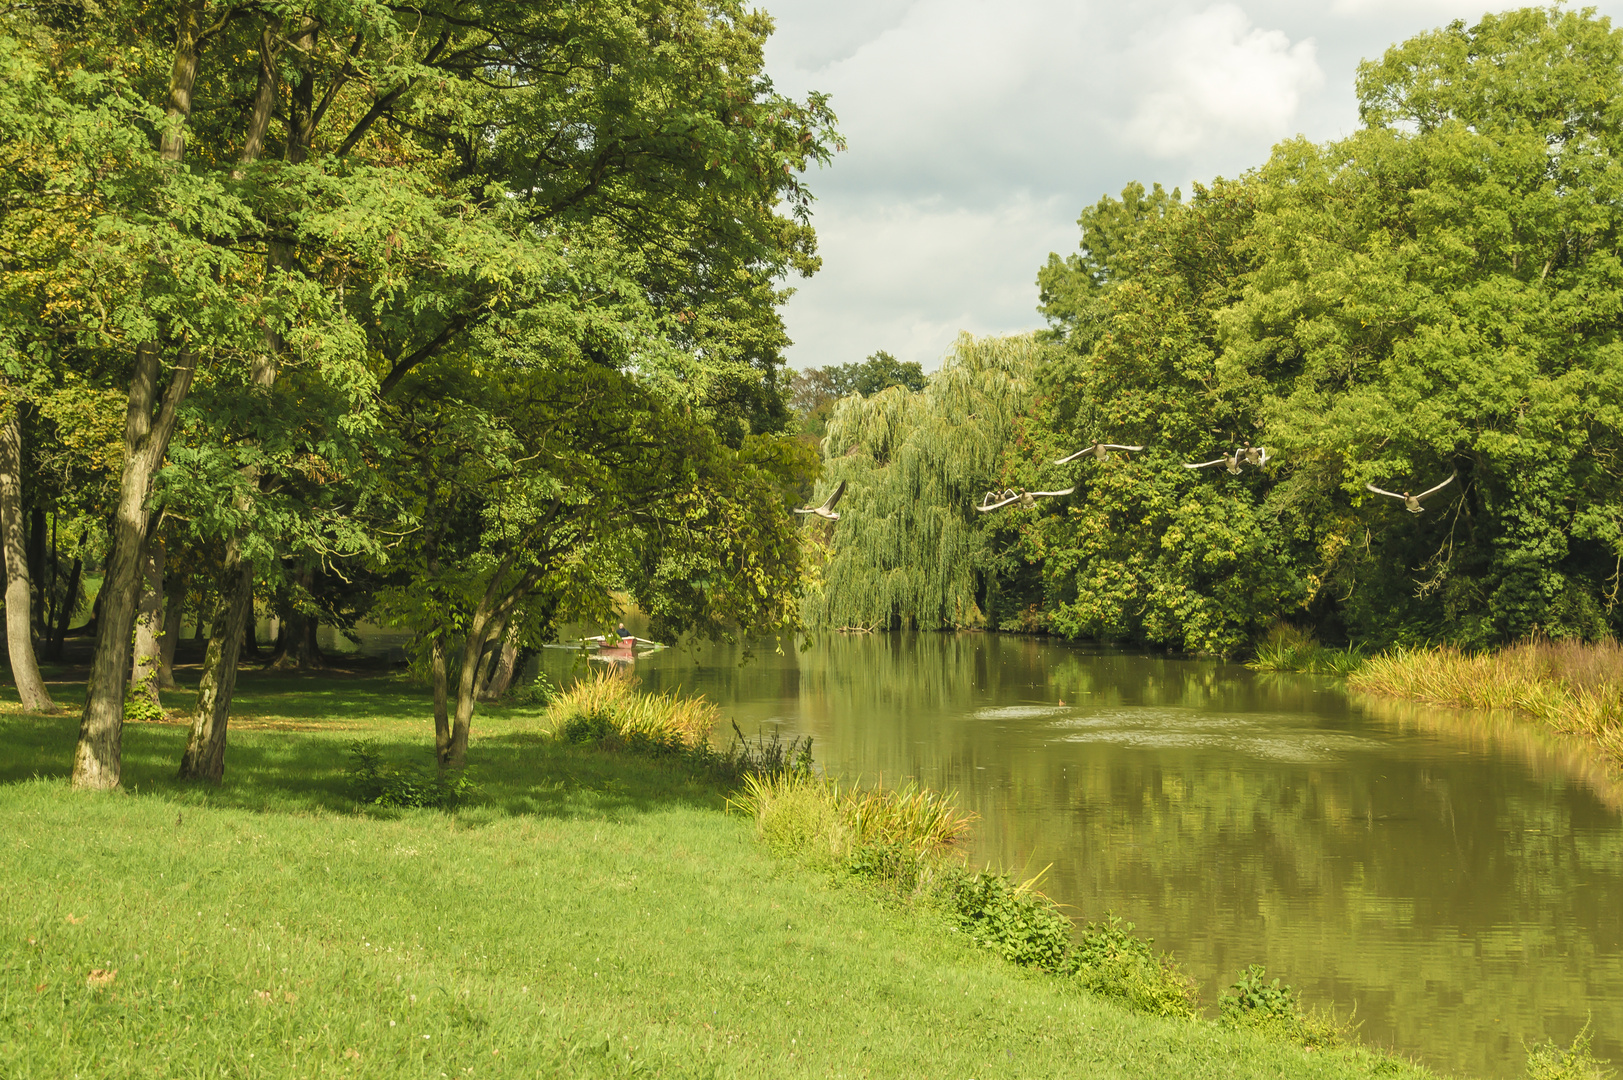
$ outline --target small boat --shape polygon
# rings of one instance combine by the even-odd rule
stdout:
[[[594,650],[600,655],[608,656],[633,657],[666,648],[663,644],[647,639],[638,638],[633,635],[611,637],[604,634],[581,639],[580,645]]]

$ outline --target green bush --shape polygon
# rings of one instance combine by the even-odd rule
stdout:
[[[1112,916],[1103,923],[1088,923],[1082,930],[1069,958],[1069,969],[1083,987],[1099,995],[1117,999],[1140,1011],[1165,1017],[1193,1017],[1197,1011],[1196,989],[1193,980],[1167,958],[1155,954],[1152,940],[1136,936],[1133,924]]]
[[[548,677],[545,672],[539,672],[533,681],[510,690],[508,697],[509,703],[517,705],[548,705],[559,695],[559,689]]]
[[[942,876],[939,888],[956,925],[980,945],[995,950],[1006,959],[1017,964],[1055,972],[1063,969],[1067,960],[1072,923],[1050,899],[1028,886],[1015,884],[1009,876],[987,870],[972,874],[960,870]]]
[[[1299,993],[1276,978],[1268,983],[1265,969],[1260,965],[1250,965],[1219,1000],[1220,1021],[1231,1026],[1254,1028],[1310,1048],[1327,1048],[1339,1045],[1345,1041],[1348,1033],[1332,1014],[1315,1010],[1305,1013],[1300,1010]]]
[[[476,787],[465,771],[453,772],[437,769],[425,769],[413,763],[392,762],[385,760],[375,743],[369,740],[354,740],[349,747],[350,763],[345,775],[357,800],[363,804],[396,809],[418,808],[454,809],[466,802],[476,791]]]

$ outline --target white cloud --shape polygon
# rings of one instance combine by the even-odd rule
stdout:
[[[1474,22],[1486,10],[1481,3],[1462,3],[1458,0],[1333,0],[1330,11],[1337,15],[1349,17],[1362,17],[1374,15],[1393,14],[1407,16],[1411,23],[1428,17],[1462,17]]]
[[[1159,159],[1186,157],[1239,138],[1251,142],[1288,135],[1304,96],[1319,89],[1324,81],[1311,38],[1294,44],[1282,31],[1255,28],[1244,12],[1234,4],[1221,4],[1179,19],[1157,33],[1140,35],[1133,51],[1141,85],[1155,87],[1140,98],[1123,136]]]
[[[825,268],[786,307],[795,367],[850,362],[881,348],[933,368],[960,329],[987,334],[1037,326],[1035,275],[1049,251],[1075,250],[1077,212],[1132,181],[1176,185],[1239,173],[1266,160],[1272,144],[1299,131],[1316,140],[1341,137],[1359,124],[1352,83],[1359,60],[1457,16],[1475,22],[1487,0],[1131,0],[761,0],[780,27],[767,46],[768,69],[782,92],[829,91],[851,149],[810,178]],[[1594,0],[1605,15],[1623,12],[1623,0]]]
[[[867,203],[828,208],[818,216],[819,246],[830,269],[803,284],[786,312],[798,368],[857,361],[880,348],[933,370],[960,330],[981,334],[1014,332],[1041,327],[1034,283],[1037,268],[1056,245],[1074,246],[1074,210],[1057,202],[1018,197],[990,209],[953,207],[939,200]]]

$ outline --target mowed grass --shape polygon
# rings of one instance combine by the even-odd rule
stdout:
[[[1051,977],[1028,975],[944,931],[941,924],[770,856],[746,819],[721,813],[725,793],[667,763],[560,744],[536,732],[533,712],[481,716],[469,760],[484,794],[461,812],[358,813],[342,781],[347,740],[366,734],[391,754],[428,756],[427,700],[393,679],[248,679],[244,699],[266,723],[295,721],[321,730],[249,727],[233,732],[226,783],[218,789],[181,788],[170,781],[185,735],[181,726],[131,725],[124,736],[130,794],[84,795],[64,785],[77,718],[0,716],[0,876],[0,1077],[464,1077],[479,1076],[854,1077],[1326,1077],[1424,1074],[1404,1064],[1358,1051],[1317,1054],[1205,1022],[1155,1020],[1125,1011]],[[315,689],[363,713],[326,716],[304,696]]]

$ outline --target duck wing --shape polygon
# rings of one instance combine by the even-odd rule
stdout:
[[[1221,458],[1210,461],[1201,463],[1184,463],[1184,467],[1191,470],[1198,469],[1220,465],[1224,465],[1228,462],[1226,458]]]
[[[1056,497],[1069,495],[1074,492],[1075,487],[1065,489],[1056,491],[1036,491],[1027,493],[1033,497]]]
[[[1022,496],[1017,493],[1004,498],[1000,501],[994,502],[984,502],[976,506],[975,509],[981,512],[990,512],[1007,506],[1020,500]]]
[[[847,484],[846,480],[842,479],[835,488],[822,505],[822,509],[832,511],[835,506],[840,500],[845,492]]]
[[[1431,488],[1416,495],[1415,499],[1423,499],[1439,491],[1454,481],[1457,476],[1457,469],[1445,480]]]
[[[1406,501],[1406,496],[1379,488],[1372,484],[1366,484],[1367,489],[1372,492],[1397,499],[1401,501]]]
[[[1142,446],[1135,446],[1115,444],[1104,444],[1105,449],[1110,450],[1129,451],[1134,452],[1141,451],[1145,448]]]
[[[1097,444],[1078,451],[1063,458],[1057,460],[1055,464],[1065,464],[1076,460],[1084,456],[1096,452]]]

